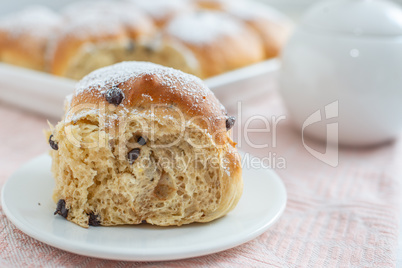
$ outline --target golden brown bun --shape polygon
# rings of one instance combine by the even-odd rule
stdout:
[[[236,1],[233,3],[220,6],[223,11],[246,23],[258,32],[263,42],[265,50],[265,57],[270,58],[278,56],[292,29],[292,24],[289,19],[275,9],[273,9],[266,5],[260,3],[245,1]]]
[[[88,4],[91,2],[77,3],[65,9],[64,14],[68,26],[64,27],[50,45],[50,72],[56,75],[63,76],[79,80],[87,74],[96,69],[122,61],[126,58],[125,53],[134,50],[144,42],[152,37],[155,31],[155,27],[150,18],[136,8],[133,4],[122,2],[101,1],[94,4]]]
[[[34,12],[24,12],[11,15],[0,23],[0,61],[35,69],[48,71],[53,74],[78,80],[96,69],[123,61],[148,61],[175,68],[202,78],[206,78],[258,62],[264,59],[277,56],[286,39],[290,29],[288,20],[282,15],[266,6],[248,1],[212,0],[137,0],[115,1],[103,0],[99,1],[81,1],[71,4],[62,11],[60,16],[48,10],[39,9]]]
[[[205,78],[261,61],[264,59],[264,49],[259,36],[254,30],[242,22],[237,20],[222,12],[204,10],[176,17],[168,23],[163,34],[164,42],[173,45],[178,44],[189,49],[198,61],[200,68],[199,73],[194,73],[202,78]]]
[[[146,62],[125,62],[97,70],[83,79],[77,86],[74,94],[67,102],[65,118],[49,131],[48,136],[54,149],[50,152],[53,159],[52,169],[56,182],[54,201],[66,202],[64,208],[68,210],[67,219],[84,227],[93,224],[94,217],[100,225],[138,224],[144,221],[161,226],[188,224],[194,222],[207,222],[223,216],[235,207],[239,200],[242,192],[242,181],[240,159],[228,131],[228,117],[224,108],[214,95],[198,78],[173,69]],[[133,162],[130,155],[134,150],[137,154]]]
[[[0,61],[23,67],[44,71],[45,69],[45,56],[48,40],[59,30],[62,25],[62,20],[59,15],[44,7],[32,7],[4,18],[0,22]]]

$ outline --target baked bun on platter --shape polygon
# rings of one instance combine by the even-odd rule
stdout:
[[[12,14],[0,20],[0,61],[22,67],[43,71],[46,69],[46,63],[45,58],[48,42],[63,25],[63,21],[61,16],[46,8],[37,6],[39,7],[30,7],[17,13]]]
[[[278,56],[288,37],[292,29],[292,24],[288,18],[278,11],[264,4],[250,1],[235,1],[231,4],[223,5],[222,10],[226,13],[244,22],[254,29],[260,36],[264,46],[265,54],[265,58],[272,58]]]
[[[268,6],[251,1],[209,0],[135,0],[115,1],[109,0],[91,1],[87,0],[70,4],[57,14],[45,8],[11,15],[0,21],[0,61],[38,70],[46,71],[52,74],[78,80],[96,69],[124,61],[147,61],[175,68],[197,76],[203,79],[220,74],[278,56],[291,30],[291,24],[285,16]]]
[[[264,59],[264,49],[261,41],[258,35],[252,28],[241,22],[222,12],[203,10],[176,17],[169,22],[163,32],[163,44],[168,52],[160,59],[153,59],[151,61],[167,66],[182,70],[186,72],[191,73],[201,78],[206,78],[212,76],[231,70],[258,62]],[[183,59],[181,62],[176,59]]]
[[[92,71],[102,67],[126,60],[136,59],[140,60],[145,59],[148,48],[148,40],[153,37],[156,29],[151,19],[131,3],[107,1],[102,1],[95,4],[89,2],[77,3],[69,7],[64,11],[64,15],[67,21],[66,26],[60,31],[55,39],[50,46],[50,59],[51,73],[57,75],[79,80]]]

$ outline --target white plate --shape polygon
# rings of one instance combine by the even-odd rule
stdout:
[[[55,205],[51,198],[54,183],[50,172],[51,160],[48,155],[41,155],[21,167],[5,184],[2,191],[2,203],[5,214],[20,230],[36,239],[45,243],[64,250],[82,255],[108,259],[138,261],[154,261],[180,259],[205,255],[225,250],[246,242],[258,236],[268,229],[280,216],[285,208],[287,199],[285,187],[279,177],[272,170],[243,168],[244,192],[238,205],[234,210],[224,217],[209,223],[184,225],[180,227],[158,227],[145,224],[131,226],[82,228],[70,222],[59,216],[53,216]]]

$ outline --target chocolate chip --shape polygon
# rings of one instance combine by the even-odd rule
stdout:
[[[138,158],[140,154],[140,149],[138,148],[134,148],[136,149],[132,149],[128,154],[128,159],[131,165],[132,163],[133,165],[133,163],[137,158],[138,160]]]
[[[133,52],[136,48],[136,44],[132,41],[130,41],[127,46],[126,50],[129,52]]]
[[[142,146],[146,144],[146,139],[140,136],[137,141],[138,144]]]
[[[102,225],[100,223],[99,216],[94,214],[92,211],[89,215],[88,220],[88,224],[91,226],[98,226]]]
[[[52,149],[54,150],[58,150],[58,146],[57,142],[56,142],[52,140],[53,136],[54,135],[50,135],[49,139],[49,143]]]
[[[117,106],[122,102],[124,98],[124,94],[120,88],[116,87],[111,87],[113,88],[108,89],[106,93],[106,100],[111,104],[113,104]]]
[[[60,199],[57,204],[56,211],[55,210],[54,215],[58,215],[56,214],[63,216],[61,217],[67,218],[68,214],[68,209],[66,209],[66,203],[64,199]]]
[[[229,130],[234,126],[236,118],[233,116],[229,116],[226,120],[226,129]]]
[[[146,45],[144,46],[146,53],[151,54],[152,54],[156,51],[156,47],[153,45]]]

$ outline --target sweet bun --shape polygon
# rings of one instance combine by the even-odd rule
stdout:
[[[29,7],[24,10],[5,17],[0,20],[0,61],[18,66],[44,71],[46,68],[46,64],[45,57],[48,41],[61,27],[63,23],[61,16],[46,8],[37,6],[39,7]]]
[[[64,10],[64,16],[67,21],[66,25],[58,34],[51,44],[49,49],[50,73],[57,75],[67,77],[78,80],[92,71],[102,67],[126,60],[137,59],[144,59],[140,56],[146,56],[147,48],[147,42],[153,35],[156,29],[151,19],[132,4],[124,2],[101,1],[95,4],[88,2],[74,4]]]
[[[221,8],[224,12],[237,18],[248,24],[250,26],[259,34],[263,42],[265,51],[265,57],[270,58],[278,56],[292,29],[292,24],[288,18],[278,11],[264,4],[250,1],[235,1],[230,4],[222,5]]]
[[[56,183],[54,199],[57,204],[56,213],[83,227],[90,225],[103,225],[138,224],[145,221],[151,224],[163,226],[188,224],[194,222],[208,222],[223,216],[233,209],[238,202],[242,193],[242,180],[240,159],[230,135],[230,129],[234,123],[233,117],[229,117],[221,104],[200,79],[177,70],[150,63],[140,62],[125,62],[100,69],[90,74],[79,82],[73,95],[67,100],[65,117],[46,134],[51,146],[52,170]]]
[[[203,10],[191,13],[175,17],[169,22],[163,32],[163,43],[165,47],[169,47],[171,53],[167,53],[161,60],[153,59],[154,62],[167,66],[187,71],[201,78],[206,78],[212,76],[231,70],[258,62],[264,59],[264,49],[260,38],[254,30],[242,22],[231,17],[223,12],[215,11]],[[188,62],[195,58],[198,65],[188,65],[185,61],[179,62],[185,65],[176,64],[175,60],[185,53],[184,59],[189,59]]]
[[[252,64],[278,55],[291,29],[289,20],[281,14],[265,5],[247,1],[215,0],[130,0],[121,1],[102,0],[98,1],[81,1],[71,4],[56,14],[46,8],[38,8],[34,10],[24,11],[19,14],[12,14],[0,22],[0,61],[38,70],[43,70],[52,74],[78,80],[96,69],[124,61],[147,61],[175,68],[197,76],[203,79]]]

